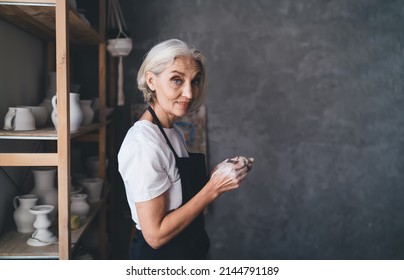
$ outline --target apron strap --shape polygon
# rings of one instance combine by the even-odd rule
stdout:
[[[174,154],[175,158],[177,159],[179,158],[173,147],[166,134],[158,118],[153,109],[152,109],[150,105],[147,109],[151,114],[155,123],[159,128],[163,135],[168,145]]]

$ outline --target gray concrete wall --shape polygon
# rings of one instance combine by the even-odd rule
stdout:
[[[46,93],[43,90],[46,80],[44,68],[44,47],[43,42],[7,22],[0,20],[0,36],[1,40],[0,47],[0,125],[2,130],[4,125],[4,117],[8,110],[8,107],[15,106],[27,106],[39,104]],[[14,223],[12,214],[15,209],[12,204],[12,200],[15,195],[20,195],[27,192],[26,180],[30,169],[26,167],[0,167],[0,235],[6,225]],[[37,152],[41,147],[39,141],[0,140],[0,153],[19,152]]]
[[[222,196],[210,206],[207,218],[207,227],[212,240],[211,259],[403,259],[404,255],[404,97],[403,89],[404,56],[404,5],[403,1],[365,0],[304,0],[300,1],[284,0],[211,0],[165,1],[161,0],[137,1],[121,0],[124,15],[134,41],[134,50],[125,60],[125,91],[128,102],[140,102],[142,98],[136,89],[136,74],[145,52],[157,42],[170,38],[179,38],[197,46],[208,57],[210,82],[207,101],[209,165],[213,166],[225,158],[240,154],[255,157],[256,163],[250,176],[240,189]]]

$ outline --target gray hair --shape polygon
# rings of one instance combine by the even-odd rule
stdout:
[[[149,104],[153,104],[155,100],[155,92],[148,87],[146,80],[146,73],[151,72],[157,75],[161,73],[166,68],[172,64],[177,57],[192,57],[197,63],[200,69],[200,84],[199,94],[195,99],[189,111],[197,110],[203,103],[205,99],[207,90],[207,84],[206,61],[205,56],[200,51],[180,40],[176,39],[171,39],[162,42],[156,45],[147,53],[139,70],[137,77],[138,89],[143,92],[145,102]]]

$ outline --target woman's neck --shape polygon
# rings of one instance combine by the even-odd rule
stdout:
[[[174,123],[176,119],[176,116],[171,116],[164,111],[160,106],[153,104],[155,105],[150,105],[151,107],[154,111],[159,121],[164,128],[172,128]],[[147,109],[141,118],[141,120],[147,120],[153,122],[154,122],[153,117],[149,111]]]

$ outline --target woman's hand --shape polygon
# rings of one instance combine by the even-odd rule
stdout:
[[[246,177],[249,171],[251,170],[254,160],[253,158],[247,158],[243,156],[238,156],[231,159],[227,159],[222,162],[216,166],[212,171],[210,181],[211,185],[214,186],[216,192],[219,195],[224,192],[234,189],[238,188],[242,182]]]

